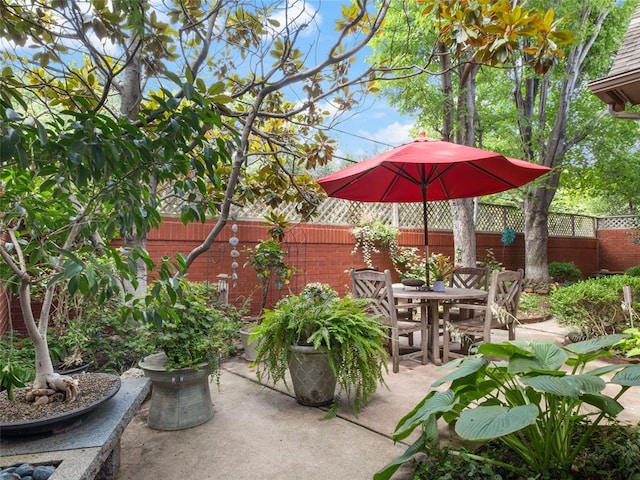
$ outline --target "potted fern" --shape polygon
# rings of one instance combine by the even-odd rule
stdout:
[[[387,336],[386,327],[368,313],[369,299],[355,299],[350,295],[340,298],[330,285],[318,283],[307,284],[299,295],[290,295],[280,300],[273,309],[265,309],[262,323],[253,330],[251,337],[259,341],[256,363],[258,380],[276,383],[283,380],[286,386],[285,373],[289,369],[296,399],[300,404],[312,406],[332,405],[327,416],[334,415],[343,394],[356,415],[375,392],[379,383],[384,385],[383,372],[386,368],[386,351],[384,347]],[[339,392],[335,394],[337,384]]]

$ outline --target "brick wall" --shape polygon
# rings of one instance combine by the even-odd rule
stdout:
[[[283,243],[289,254],[289,262],[298,269],[288,286],[279,291],[272,287],[268,297],[267,307],[271,306],[284,294],[290,290],[297,294],[308,282],[328,282],[342,294],[349,290],[348,268],[364,266],[361,252],[352,255],[353,237],[350,233],[350,227],[308,224],[299,225],[287,232]],[[253,314],[259,305],[259,287],[255,272],[250,268],[242,268],[247,259],[244,249],[255,247],[258,241],[268,237],[267,227],[258,222],[239,221],[237,236],[241,240],[237,248],[240,252],[237,287],[230,289],[230,303],[241,304],[246,298],[253,298],[252,307]],[[185,227],[176,219],[167,219],[158,231],[149,236],[148,248],[154,259],[159,260],[162,255],[171,255],[176,252],[188,253],[206,235],[211,225],[190,225]],[[549,241],[549,261],[574,262],[586,277],[599,270],[597,240],[563,237],[551,237]],[[189,274],[190,280],[217,282],[217,274],[231,274],[231,247],[227,241],[232,235],[229,223],[220,234],[212,249],[197,260],[192,267]],[[477,233],[477,256],[479,260],[486,257],[488,249],[492,249],[497,260],[509,269],[524,268],[524,236],[519,234],[511,245],[503,247],[500,234]],[[434,231],[429,234],[430,251],[454,257],[452,232]],[[423,246],[423,235],[421,230],[402,231],[398,243],[403,246]],[[390,259],[383,253],[373,255],[372,262],[381,269],[389,268],[393,271]]]
[[[327,282],[343,294],[349,290],[348,268],[365,266],[361,254],[352,255],[353,239],[349,227],[307,224],[297,226],[288,231],[284,241],[289,254],[290,263],[298,269],[290,284],[280,291],[272,288],[268,297],[267,306],[272,306],[279,298],[290,290],[297,294],[308,282]],[[599,231],[598,239],[551,237],[549,241],[549,261],[574,262],[586,277],[603,268],[618,271],[640,263],[640,247],[631,244],[629,236],[622,230]],[[212,223],[183,225],[178,219],[167,218],[160,228],[149,235],[147,247],[156,263],[165,255],[172,256],[179,252],[186,254],[199,244],[210,230]],[[238,305],[248,298],[253,298],[252,309],[254,314],[259,306],[260,295],[257,277],[252,268],[242,268],[247,259],[244,249],[255,246],[259,240],[268,238],[267,227],[258,222],[237,221],[240,257],[235,261],[239,262],[237,287],[230,289],[229,297],[231,302]],[[222,231],[211,249],[196,260],[189,273],[190,280],[216,282],[218,274],[231,274],[231,247],[227,241],[232,235],[230,222]],[[477,256],[479,260],[486,257],[487,249],[492,249],[497,260],[507,268],[512,269],[524,267],[524,239],[520,233],[511,245],[504,247],[500,241],[500,234],[477,233]],[[454,257],[452,232],[434,231],[429,234],[430,252],[437,252]],[[400,245],[421,247],[423,243],[422,230],[402,231],[399,240]],[[393,271],[390,259],[383,254],[373,255],[373,263],[381,269],[389,268]],[[0,299],[0,334],[7,316],[1,313],[7,309],[6,300]]]
[[[600,268],[615,271],[623,271],[632,266],[640,265],[640,245],[635,245],[632,241],[635,235],[637,235],[637,230],[623,229],[611,229],[607,230],[598,230],[597,235],[599,252]]]

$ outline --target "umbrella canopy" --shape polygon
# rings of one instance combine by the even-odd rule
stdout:
[[[319,183],[330,197],[366,202],[423,202],[425,247],[428,247],[427,201],[446,200],[481,196],[505,191],[526,184],[551,170],[547,167],[509,158],[500,154],[472,147],[427,138],[421,131],[419,137],[415,140],[321,178]]]

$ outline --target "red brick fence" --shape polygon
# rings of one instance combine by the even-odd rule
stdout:
[[[364,262],[360,253],[352,255],[354,239],[348,226],[309,224],[299,224],[287,232],[284,241],[289,254],[289,262],[299,270],[288,287],[296,293],[308,282],[325,282],[331,284],[343,295],[348,289],[349,279],[347,272],[350,267],[363,266]],[[603,228],[597,230],[597,238],[589,238],[553,236],[549,238],[548,261],[574,262],[586,277],[604,269],[622,271],[631,266],[640,264],[640,247],[633,243],[633,229]],[[187,253],[201,242],[211,228],[211,224],[192,224],[185,226],[176,218],[167,218],[160,228],[149,236],[147,247],[156,262],[164,255],[174,256],[177,252]],[[250,268],[242,268],[246,260],[245,248],[254,247],[259,240],[268,238],[267,229],[260,221],[237,221],[240,257],[236,260],[239,264],[237,285],[230,289],[230,302],[237,304],[250,297],[254,299],[252,305],[254,312],[259,303],[258,284],[255,272]],[[232,235],[231,223],[226,226],[211,250],[199,258],[191,268],[189,278],[194,281],[218,282],[218,274],[232,274],[231,245],[227,242]],[[522,234],[518,234],[514,242],[506,247],[502,245],[500,233],[477,233],[477,258],[485,258],[488,249],[492,249],[496,258],[507,268],[519,268],[524,266],[524,242]],[[453,240],[451,231],[432,231],[429,235],[430,251],[453,256]],[[16,301],[0,294],[0,334],[7,329],[10,304],[14,327],[21,323],[20,309]],[[420,246],[424,243],[421,229],[402,229],[399,242],[403,246]],[[392,268],[391,261],[383,254],[373,256],[373,262],[381,269]],[[285,291],[271,290],[268,305],[272,305]]]

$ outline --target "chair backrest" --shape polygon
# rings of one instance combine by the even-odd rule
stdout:
[[[505,270],[505,271],[494,270],[492,274],[487,303],[492,314],[497,319],[499,323],[511,323],[516,316],[522,290],[524,277],[524,272],[521,268],[516,271]]]
[[[490,274],[489,267],[459,267],[450,278],[450,287],[455,288],[470,288],[487,290],[489,281]]]
[[[370,306],[373,315],[383,317],[383,321],[393,325],[397,321],[396,310],[394,304],[394,300],[391,274],[389,270],[382,272],[367,270],[361,270],[351,269],[350,274],[352,282],[352,293],[355,298],[369,298],[374,300]]]

